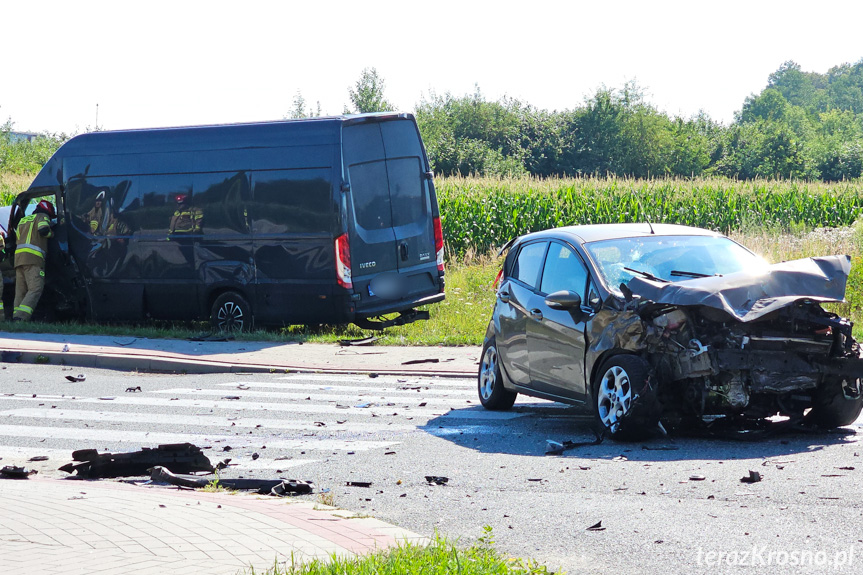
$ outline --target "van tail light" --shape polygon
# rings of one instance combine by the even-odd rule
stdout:
[[[435,246],[437,267],[440,272],[444,272],[444,244],[440,217],[434,217],[433,221]]]
[[[337,237],[335,241],[336,271],[338,284],[345,289],[353,289],[349,243],[347,232]]]

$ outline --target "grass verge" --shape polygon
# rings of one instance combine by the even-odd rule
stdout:
[[[327,561],[316,560],[304,564],[294,563],[277,563],[271,568],[261,573],[252,568],[245,571],[246,575],[401,575],[409,574],[446,575],[457,573],[464,575],[528,575],[548,573],[547,568],[530,561],[507,558],[495,549],[490,527],[486,527],[484,536],[475,544],[466,548],[459,548],[456,544],[437,534],[427,546],[408,543],[360,557],[343,557],[333,556]]]

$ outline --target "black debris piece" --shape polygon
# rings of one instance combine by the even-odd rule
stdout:
[[[602,521],[600,521],[590,526],[585,530],[592,531],[603,531],[607,528],[603,527],[602,526]]]
[[[371,487],[372,483],[371,482],[353,481],[348,481],[347,483],[346,481],[346,486],[353,487],[358,487],[367,488]]]
[[[309,494],[314,492],[314,483],[310,481],[275,479],[219,479],[218,484],[228,489],[241,490],[251,490],[261,494],[267,494],[281,496],[296,494]],[[161,466],[155,466],[150,471],[150,478],[154,481],[163,482],[180,487],[197,488],[205,487],[211,483],[212,479],[195,475],[181,474],[176,474]]]
[[[425,476],[425,480],[430,484],[441,485],[446,485],[450,479],[448,477],[440,476]]]
[[[0,354],[0,361],[7,363],[16,363],[20,362],[23,355],[24,354],[20,352],[6,351],[2,351]]]
[[[32,462],[37,462],[48,461],[50,457],[46,456],[42,455],[43,456],[36,456],[32,457],[27,461]]]
[[[38,470],[33,470],[17,466],[5,466],[0,469],[0,477],[7,479],[26,479],[31,475],[37,474]]]
[[[144,448],[136,452],[99,454],[96,449],[75,450],[71,456],[76,463],[68,463],[58,469],[70,473],[76,473],[79,478],[110,478],[134,476],[145,476],[149,474],[149,469],[156,466],[164,466],[172,468],[179,473],[188,473],[200,471],[213,472],[214,468],[207,457],[203,454],[200,448],[189,443],[159,445],[155,448]]]
[[[238,396],[225,396],[221,398],[225,400],[239,400],[242,399]]]
[[[347,339],[339,340],[338,343],[341,346],[355,346],[370,345],[380,338],[376,336],[370,336],[365,338],[355,339]]]
[[[134,387],[130,387],[126,388],[125,392],[134,393],[138,392],[142,392],[142,390],[140,386],[136,386]]]
[[[744,476],[739,480],[743,483],[756,483],[761,481],[762,477],[760,473],[755,471],[750,470],[748,476]]]
[[[410,360],[402,362],[402,365],[411,365],[427,363],[438,363],[441,361],[437,358],[428,358],[424,359],[418,359]]]
[[[592,441],[574,442],[570,441],[559,442],[551,440],[546,440],[546,446],[545,455],[558,455],[563,453],[564,451],[580,447],[597,445],[601,444],[604,438],[604,433],[597,433],[594,429],[595,439]]]
[[[76,376],[69,375],[65,376],[65,379],[71,382],[81,382],[86,380],[86,378],[84,374],[79,374]]]
[[[252,460],[256,460],[261,456],[256,452],[254,453],[251,455]]]
[[[215,334],[213,333],[203,333],[199,335],[189,338],[188,342],[189,341],[196,342],[221,342],[232,341],[235,339],[233,335],[222,333]]]

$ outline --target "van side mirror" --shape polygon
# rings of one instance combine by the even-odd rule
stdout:
[[[561,290],[550,294],[545,298],[545,302],[550,308],[560,310],[580,310],[582,302],[580,295],[570,290]]]

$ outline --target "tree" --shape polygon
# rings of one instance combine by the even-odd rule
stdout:
[[[346,107],[344,113],[364,113],[390,111],[396,107],[385,99],[384,94],[385,82],[378,74],[375,68],[365,68],[356,84],[354,89],[349,89],[349,96],[353,107],[353,111]]]
[[[318,102],[316,110],[314,110],[310,107],[306,108],[306,102],[300,91],[298,89],[293,99],[293,107],[289,113],[288,118],[294,119],[298,118],[319,117],[321,114],[320,102]]]

